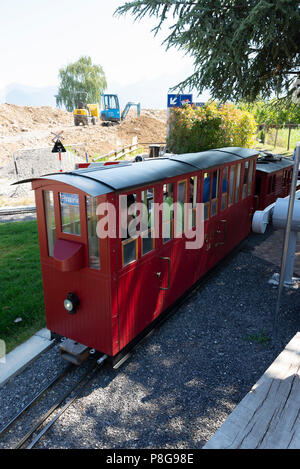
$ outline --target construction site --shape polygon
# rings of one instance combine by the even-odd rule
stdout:
[[[17,180],[33,175],[39,175],[48,173],[54,170],[59,170],[57,154],[51,152],[53,145],[53,135],[61,132],[63,145],[76,150],[76,158],[72,159],[71,164],[78,161],[92,160],[106,155],[110,152],[119,150],[135,141],[140,150],[147,154],[151,144],[163,144],[166,139],[166,130],[167,110],[141,109],[139,117],[135,109],[130,109],[125,120],[121,121],[116,125],[104,126],[99,122],[94,125],[74,125],[74,113],[47,106],[36,107],[32,106],[20,106],[6,103],[0,105],[0,206],[15,206],[32,204],[34,200],[30,187],[12,186],[11,184]],[[43,148],[44,152],[39,154],[39,158],[35,158],[35,154]],[[67,167],[63,169],[74,169]],[[26,171],[21,170],[26,167]]]

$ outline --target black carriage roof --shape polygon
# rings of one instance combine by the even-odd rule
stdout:
[[[294,162],[291,158],[289,158],[282,157],[277,159],[268,160],[264,158],[260,159],[260,157],[257,161],[256,165],[256,169],[265,173],[272,173],[293,166]]]
[[[237,161],[241,161],[241,159],[257,156],[258,151],[237,147],[226,147],[228,148],[216,149],[198,153],[190,153],[166,157],[154,158],[137,163],[123,162],[117,165],[97,166],[92,164],[87,168],[66,172],[46,175],[20,182],[27,182],[39,179],[52,180],[68,184],[81,190],[92,196],[98,196],[112,192],[118,191],[122,191],[160,181],[169,178],[186,174],[201,169],[209,169],[224,164]]]

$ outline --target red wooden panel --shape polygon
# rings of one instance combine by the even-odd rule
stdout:
[[[55,182],[43,181],[35,184],[39,187],[36,191],[37,219],[40,247],[45,306],[47,327],[52,331],[58,334],[72,339],[106,354],[111,355],[119,348],[118,344],[113,344],[112,333],[112,303],[111,299],[112,287],[112,276],[110,270],[110,241],[106,239],[100,240],[100,254],[101,270],[89,269],[88,245],[85,200],[86,194],[70,186]],[[56,227],[56,234],[59,244],[67,243],[80,245],[80,251],[83,255],[72,271],[62,271],[61,266],[56,264],[57,260],[48,256],[47,236],[42,189],[54,191]],[[79,194],[80,200],[81,232],[80,236],[62,233],[58,197],[59,191]],[[71,291],[81,300],[79,306],[75,314],[68,313],[64,307],[64,300]],[[106,200],[104,196],[98,198],[98,202]],[[60,249],[59,258],[65,257]]]
[[[51,265],[42,262],[42,268],[46,317],[47,326],[50,330],[68,338],[72,339],[106,354],[112,355],[112,340],[110,299],[108,293],[110,290],[110,277],[94,273],[89,269],[85,269],[74,272],[61,272],[57,270]],[[78,309],[75,314],[71,314],[66,311],[63,304],[69,292],[73,293],[79,298],[80,302]]]

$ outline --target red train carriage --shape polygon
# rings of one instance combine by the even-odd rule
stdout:
[[[226,148],[199,153],[173,156],[169,158],[159,158],[136,163],[122,163],[113,166],[91,167],[70,172],[44,176],[31,181],[35,193],[47,327],[53,332],[113,357],[117,354],[235,246],[250,233],[254,198],[254,180],[257,151],[240,148]],[[185,207],[184,202],[190,202],[192,210],[183,214],[190,230],[196,232],[196,208],[198,203],[204,203],[204,243],[195,249],[187,247],[188,236],[185,232],[179,237],[175,209],[166,214],[155,207],[167,201],[171,193],[173,202]],[[150,210],[154,207],[155,216],[149,216],[143,232],[133,237],[127,233],[119,233],[122,201],[131,199],[145,203]],[[118,223],[106,238],[98,238],[95,227],[111,227],[114,214]],[[114,208],[114,212],[97,210],[103,203]],[[158,237],[146,237],[145,233],[153,233],[158,230]],[[164,227],[169,227],[169,234],[165,234]]]
[[[256,173],[255,194],[257,199],[256,208],[258,210],[262,210],[269,205],[276,201],[278,197],[284,198],[289,195],[294,163],[292,159],[270,155],[271,156],[263,156],[257,160],[256,169]]]

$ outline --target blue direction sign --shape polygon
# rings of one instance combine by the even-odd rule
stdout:
[[[168,108],[173,107],[181,107],[185,104],[189,104],[192,105],[192,94],[168,94],[167,106]]]

